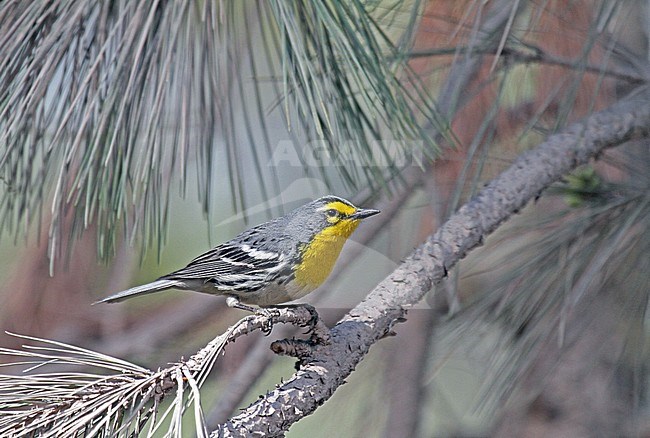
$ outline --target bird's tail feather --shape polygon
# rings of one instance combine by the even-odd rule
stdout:
[[[111,303],[118,302],[136,295],[142,295],[156,292],[183,285],[177,280],[160,279],[153,282],[138,286],[116,293],[94,303],[92,304],[105,303]]]

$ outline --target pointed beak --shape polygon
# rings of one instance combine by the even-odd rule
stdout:
[[[350,218],[360,220],[364,219],[377,214],[381,212],[379,210],[371,209],[358,209],[355,213],[350,216]]]

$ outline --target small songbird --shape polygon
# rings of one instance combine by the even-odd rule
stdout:
[[[344,244],[362,220],[380,212],[378,210],[357,208],[347,200],[334,196],[325,196],[302,206],[287,214],[249,229],[192,260],[186,267],[161,277],[155,281],[114,294],[96,302],[118,302],[134,296],[147,294],[173,288],[226,296],[228,306],[254,311],[247,303],[263,307],[276,305],[301,298],[320,286],[330,274]]]

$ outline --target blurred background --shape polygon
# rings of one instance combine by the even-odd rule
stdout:
[[[303,300],[314,304],[331,327],[466,200],[522,153],[572,123],[648,86],[650,9],[646,1],[551,0],[547,1],[464,0],[325,2],[102,2],[68,1],[2,3],[0,9],[0,299],[1,330],[67,342],[155,368],[191,355],[245,314],[225,306],[224,299],[173,290],[114,305],[90,306],[97,299],[180,268],[197,255],[248,228],[325,194],[335,194],[383,212],[355,232],[328,283]],[[648,327],[646,317],[650,279],[649,194],[650,152],[647,141],[627,144],[568,176],[490,237],[396,327],[397,336],[379,342],[349,379],[324,406],[294,426],[287,436],[644,436],[650,433],[647,400]],[[293,332],[277,326],[268,338],[254,333],[228,347],[205,387],[204,406],[209,423],[218,424],[293,373],[294,360],[271,355],[269,342]],[[17,348],[23,341],[2,332],[0,345]]]

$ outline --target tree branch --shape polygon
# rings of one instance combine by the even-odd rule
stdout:
[[[567,172],[599,155],[603,150],[650,134],[650,107],[648,94],[643,93],[614,105],[570,126],[562,132],[551,136],[536,148],[523,154],[505,171],[490,182],[420,246],[389,276],[331,330],[331,344],[316,347],[312,353],[312,359],[284,384],[273,390],[212,432],[211,436],[248,436],[252,434],[275,436],[283,434],[293,423],[310,414],[328,399],[350,374],[376,341],[392,333],[393,326],[405,317],[407,308],[418,303],[430,289],[446,275],[447,271],[473,249],[481,245],[484,239],[500,225]]]
[[[531,50],[530,53],[515,47],[504,47],[502,51],[498,54],[500,58],[507,59],[524,64],[541,64],[551,66],[563,67],[574,71],[579,70],[598,75],[603,75],[632,84],[642,84],[646,82],[647,78],[636,72],[623,70],[620,66],[613,68],[600,65],[588,64],[581,64],[579,60],[567,59],[551,55],[540,48],[531,44],[525,44],[526,48]],[[452,47],[448,48],[437,48],[420,50],[412,52],[408,54],[409,58],[415,59],[425,57],[458,55],[459,54],[471,54],[489,56],[497,56],[492,47],[485,48],[481,47]]]
[[[25,345],[22,350],[0,348],[0,356],[21,357],[20,365],[31,367],[27,371],[33,371],[45,365],[74,366],[83,365],[110,372],[110,375],[87,372],[51,372],[39,374],[0,375],[0,436],[16,436],[18,430],[21,437],[42,433],[49,436],[68,437],[84,435],[94,436],[99,429],[107,436],[120,436],[130,430],[137,436],[149,422],[150,432],[168,426],[167,435],[182,436],[181,419],[184,411],[193,404],[196,423],[196,433],[206,437],[199,391],[216,360],[228,343],[255,330],[269,331],[276,323],[288,323],[310,328],[311,337],[309,341],[284,341],[287,346],[294,344],[296,357],[309,356],[312,345],[329,342],[329,331],[310,306],[271,308],[243,318],[209,343],[190,358],[153,371],[104,354],[58,342],[26,336],[14,335],[20,338],[43,343],[36,346]],[[161,408],[162,399],[171,399],[167,408]]]

